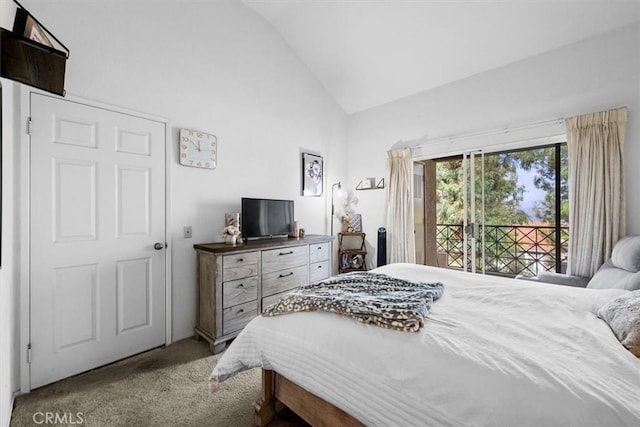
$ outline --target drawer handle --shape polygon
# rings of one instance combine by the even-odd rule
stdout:
[[[322,247],[320,246],[316,248],[319,250],[322,250]]]
[[[240,314],[244,312],[244,309],[240,309],[240,311],[239,309],[237,313]]]
[[[322,265],[318,265],[317,267],[318,269],[322,269]]]
[[[243,287],[243,283],[241,283],[236,287],[238,288],[242,288]]]
[[[243,258],[240,258],[236,261],[239,262],[243,262],[244,261]]]
[[[287,276],[291,276],[295,273],[294,272],[290,272],[290,273],[284,275],[282,274],[279,275],[280,278],[289,277]]]
[[[294,252],[292,251],[288,251],[290,252],[280,252],[279,254],[280,256],[285,255],[293,254]]]

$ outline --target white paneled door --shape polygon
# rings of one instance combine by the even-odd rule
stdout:
[[[114,361],[165,343],[165,134],[165,123],[44,95],[31,93],[30,207],[31,211],[30,244],[30,284],[31,388],[37,387]]]

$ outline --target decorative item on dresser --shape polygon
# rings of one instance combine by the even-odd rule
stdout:
[[[195,329],[196,339],[201,337],[208,341],[213,354],[224,350],[227,342],[239,334],[245,325],[267,306],[274,302],[284,293],[295,287],[327,278],[331,273],[330,256],[330,243],[333,237],[322,235],[307,235],[302,239],[289,238],[249,241],[240,246],[234,246],[216,243],[194,245],[197,255],[199,296],[197,322]]]
[[[365,241],[366,233],[360,232],[347,232],[338,234],[338,264],[339,273],[343,273],[353,271],[360,271],[367,270],[366,261],[366,257],[367,251],[365,245]],[[347,243],[348,240],[356,240],[358,246],[352,246]]]
[[[222,234],[224,238],[226,243],[235,245],[242,242],[240,226],[240,213],[233,213],[231,214],[225,214],[225,226],[223,229]]]

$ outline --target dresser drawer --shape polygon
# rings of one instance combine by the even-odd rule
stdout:
[[[222,278],[223,282],[257,275],[258,267],[258,252],[247,252],[245,253],[227,255],[223,256],[223,267]]]
[[[329,259],[330,243],[321,243],[319,244],[314,244],[309,246],[309,252],[310,250],[309,257],[310,263],[320,262],[321,261],[325,261]]]
[[[262,298],[262,311],[264,311],[267,307],[276,302],[284,295],[288,294],[288,290],[283,292],[272,295]]]
[[[277,249],[263,251],[262,256],[262,273],[268,273],[308,264],[309,248],[308,244],[303,246],[300,246]]]
[[[257,300],[252,301],[232,307],[227,308],[223,310],[223,335],[225,335],[240,330],[252,319],[257,316]]]
[[[262,275],[262,296],[265,297],[278,293],[303,285],[307,283],[307,265],[301,266],[265,274]]]
[[[257,277],[250,277],[232,281],[224,282],[222,286],[223,290],[223,308],[231,307],[240,304],[257,299],[258,280]]]
[[[309,282],[312,283],[328,278],[330,276],[329,265],[329,261],[324,261],[322,262],[312,263],[309,268]]]

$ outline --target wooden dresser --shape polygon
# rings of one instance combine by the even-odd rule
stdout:
[[[193,245],[197,253],[199,295],[197,321],[195,329],[196,337],[201,337],[208,341],[212,352],[217,353],[223,351],[228,341],[238,335],[244,326],[267,306],[274,302],[285,292],[295,287],[327,278],[331,273],[331,236],[319,235],[307,235],[303,238],[277,239],[253,241],[235,246],[223,243],[201,244]]]

